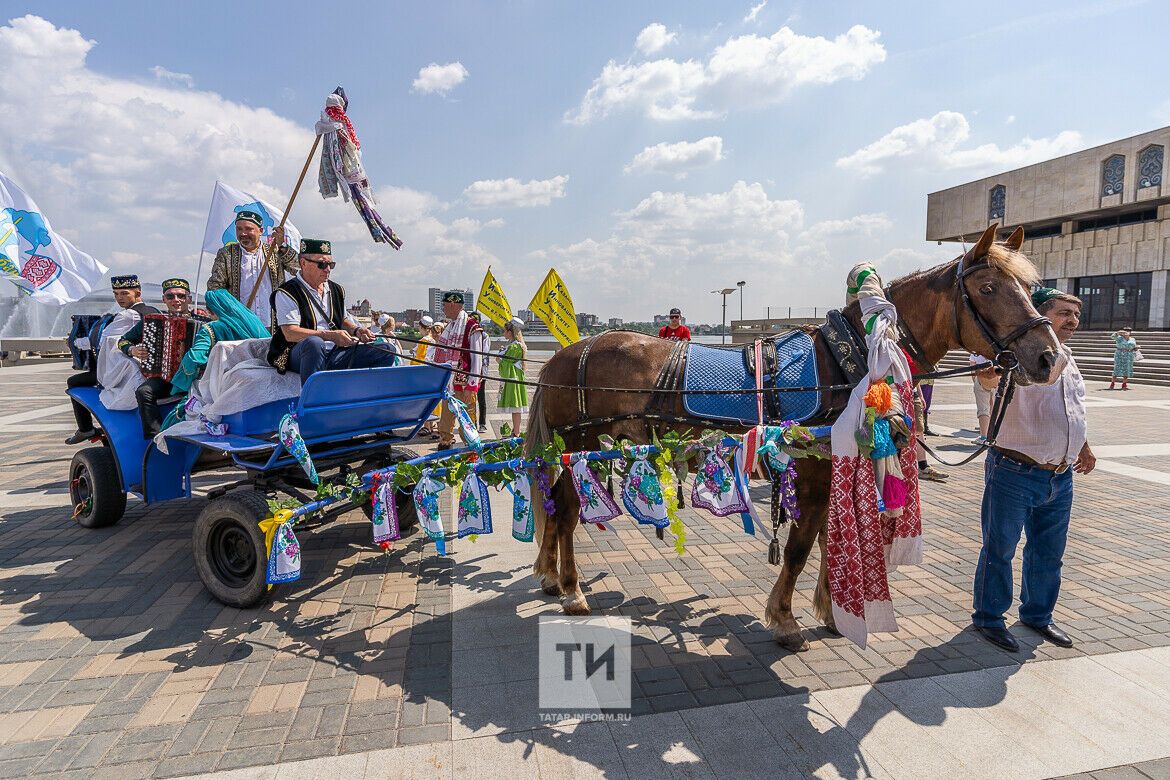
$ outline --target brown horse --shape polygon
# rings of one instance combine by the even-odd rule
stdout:
[[[965,305],[958,304],[959,284],[965,285],[975,311],[996,339],[1012,338],[1011,348],[1019,360],[1015,378],[1020,385],[1052,382],[1063,367],[1063,356],[1050,326],[1026,327],[1039,316],[1031,304],[1028,287],[1038,280],[1034,267],[1019,250],[1024,236],[1020,228],[1003,244],[994,244],[995,225],[966,254],[952,262],[896,280],[888,288],[888,296],[932,365],[951,349],[962,348],[992,358],[997,351]],[[769,596],[765,618],[779,644],[793,651],[809,647],[791,610],[794,587],[815,542],[821,547],[820,575],[814,599],[816,616],[833,630],[824,549],[831,467],[827,460],[812,459],[801,462],[797,491],[801,521],[790,525],[780,574]],[[626,415],[647,409],[647,398],[672,350],[672,342],[620,330],[594,336],[588,355],[588,384],[582,388],[590,418]],[[551,491],[557,511],[546,519],[540,501],[534,501],[540,549],[533,568],[546,594],[563,596],[564,612],[578,616],[591,611],[580,587],[574,558],[573,533],[578,522],[579,504],[568,474],[563,472]],[[529,446],[549,442],[552,431],[578,420],[579,393],[575,390],[541,387],[534,396],[526,439]],[[566,433],[566,443],[570,450],[598,449],[600,434],[644,444],[647,440],[647,424],[642,420],[628,419]],[[562,349],[542,368],[540,383],[576,387],[578,366],[586,341]],[[818,332],[812,331],[817,354],[820,384],[835,385],[846,382]],[[833,402],[844,403],[845,390],[826,392],[818,416],[808,424],[832,422],[823,411]],[[855,302],[842,313],[862,333],[859,307]],[[639,389],[641,393],[589,392],[589,386]],[[675,396],[666,412],[685,417],[681,396]],[[680,423],[659,428],[705,428],[698,421],[690,426]]]

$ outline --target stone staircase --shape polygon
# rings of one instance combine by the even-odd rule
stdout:
[[[1170,387],[1170,331],[1141,331],[1133,334],[1145,358],[1134,365],[1134,375],[1130,383]],[[1074,334],[1069,343],[1083,377],[1088,380],[1109,381],[1112,371],[1114,347],[1110,332],[1096,331],[1086,331]],[[950,369],[968,365],[968,352],[952,351],[946,355],[940,363],[940,369]]]

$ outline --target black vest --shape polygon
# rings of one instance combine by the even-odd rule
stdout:
[[[318,310],[311,301],[303,284],[295,277],[282,283],[270,296],[271,311],[276,312],[276,291],[283,291],[292,297],[296,303],[300,314],[299,326],[309,329],[341,329],[345,319],[344,290],[342,286],[329,279],[327,293],[330,297],[331,320],[327,323],[320,323],[317,316]],[[295,343],[289,341],[285,338],[279,322],[273,333],[269,350],[267,354],[267,360],[281,375],[286,372],[290,353]]]

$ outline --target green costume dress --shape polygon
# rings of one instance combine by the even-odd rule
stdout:
[[[501,357],[498,365],[500,376],[506,380],[524,380],[524,372],[520,361],[524,358],[524,350],[519,342],[514,341],[509,343],[501,353]],[[504,381],[498,402],[498,408],[506,413],[527,411],[528,401],[526,386],[515,381]]]
[[[1137,349],[1137,344],[1135,339],[1131,337],[1125,337],[1115,333],[1112,337],[1115,344],[1114,362],[1112,376],[1125,379],[1132,378],[1135,353]]]

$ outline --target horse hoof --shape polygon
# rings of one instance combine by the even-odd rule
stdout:
[[[810,646],[808,642],[800,632],[795,633],[780,635],[774,637],[778,644],[786,650],[793,652],[803,652],[809,650]]]
[[[564,601],[563,606],[563,610],[565,614],[573,616],[586,616],[591,614],[591,610],[584,596],[578,593],[577,595]]]
[[[557,597],[562,596],[562,591],[560,585],[555,579],[547,578],[541,578],[541,590],[547,595]]]

